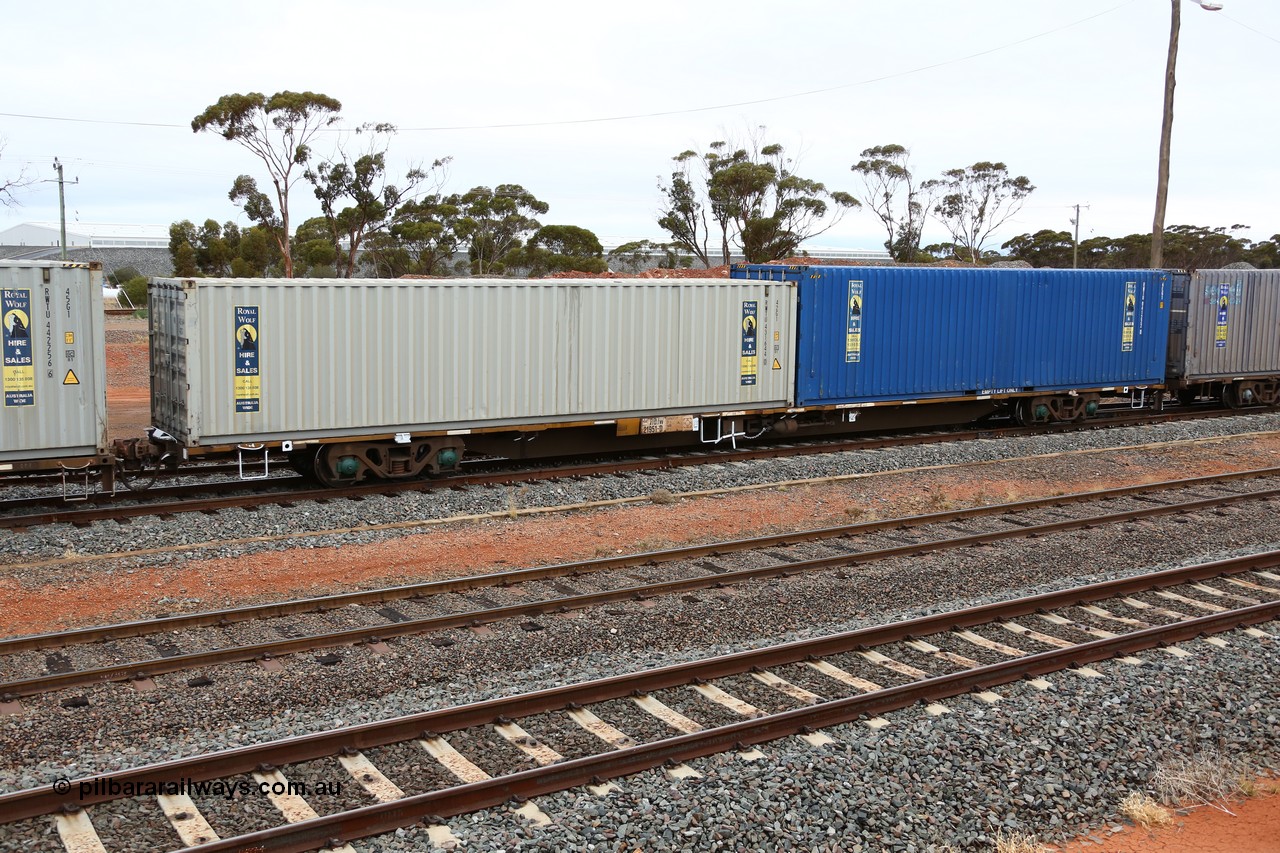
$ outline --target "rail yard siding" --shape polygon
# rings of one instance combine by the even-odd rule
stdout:
[[[1170,275],[1161,271],[835,267],[740,266],[731,269],[732,278],[792,280],[799,286],[798,347],[796,386],[797,406],[878,401],[1163,384],[1170,306]]]
[[[1188,381],[1266,375],[1280,375],[1280,270],[1229,270],[1203,270],[1190,274],[1187,290],[1187,320],[1186,341],[1181,368],[1182,377]]]
[[[788,284],[720,279],[574,279],[338,280],[153,279],[150,293],[154,416],[159,427],[189,445],[475,428],[788,406],[792,398],[795,288]]]
[[[107,426],[105,388],[105,350],[103,320],[102,269],[97,265],[36,261],[0,263],[0,314],[3,318],[0,341],[3,352],[3,397],[0,401],[0,464],[96,456],[105,453]]]

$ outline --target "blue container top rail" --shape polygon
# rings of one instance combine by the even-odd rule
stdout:
[[[731,277],[797,282],[799,303],[796,406],[1081,390],[1102,391],[1126,387],[1162,385],[1169,327],[1171,275],[1160,270],[1090,270],[740,265],[731,268]]]

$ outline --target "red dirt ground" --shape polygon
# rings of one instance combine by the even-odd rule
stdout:
[[[1269,783],[1263,782],[1273,793],[1230,805],[1234,816],[1214,808],[1200,807],[1183,816],[1176,817],[1173,825],[1157,830],[1134,827],[1095,844],[1086,837],[1058,849],[1065,853],[1275,853],[1280,850],[1280,800]]]

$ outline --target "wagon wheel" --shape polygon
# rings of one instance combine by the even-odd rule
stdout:
[[[1222,401],[1229,409],[1240,409],[1244,405],[1241,401],[1236,387],[1232,385],[1226,385],[1223,390],[1222,395]]]
[[[333,447],[328,445],[323,445],[315,453],[313,467],[313,472],[316,479],[322,484],[331,488],[336,488],[355,484],[367,468],[357,457],[340,456],[337,460],[333,459]],[[334,470],[342,465],[342,459],[350,458],[356,461],[356,468],[347,474]],[[337,465],[332,464],[337,461]]]
[[[1188,389],[1179,389],[1176,393],[1179,404],[1183,406],[1191,406],[1194,402],[1197,396],[1192,389],[1186,388]]]
[[[1043,398],[1024,398],[1018,398],[1014,406],[1013,415],[1015,422],[1022,426],[1033,426],[1048,423],[1053,420],[1052,415],[1043,402],[1037,404],[1037,400],[1043,400]],[[1041,408],[1045,408],[1045,412],[1037,412]]]
[[[310,465],[311,473],[321,484],[332,488],[341,485],[340,481],[329,470],[330,447],[322,445],[316,452]]]
[[[144,491],[150,488],[156,481],[159,471],[158,466],[150,466],[142,459],[131,461],[127,464],[120,461],[116,462],[116,479],[124,484],[129,491]]]

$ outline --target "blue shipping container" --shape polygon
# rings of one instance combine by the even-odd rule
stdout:
[[[1058,390],[1101,390],[1131,386],[1162,385],[1168,337],[1171,280],[1169,274],[1158,270],[1086,270],[739,265],[731,269],[731,277],[793,281],[798,284],[796,406],[989,395],[996,396]]]

